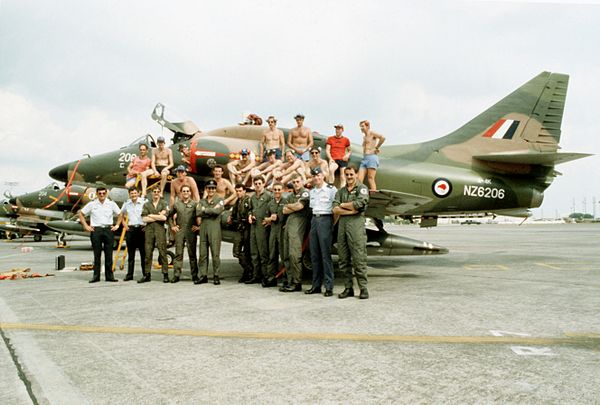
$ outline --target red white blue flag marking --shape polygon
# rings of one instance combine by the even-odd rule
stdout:
[[[483,137],[499,139],[512,139],[515,132],[520,122],[520,121],[509,119],[500,119],[491,127],[483,134]]]

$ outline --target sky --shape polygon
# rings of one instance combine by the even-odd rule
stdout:
[[[0,192],[9,189],[15,194],[33,191],[51,182],[47,172],[56,165],[119,148],[148,132],[159,136],[162,130],[149,116],[156,103],[162,102],[206,131],[240,122],[245,113],[277,116],[281,127],[293,127],[295,113],[305,113],[307,127],[326,135],[333,134],[333,124],[342,122],[351,141],[360,143],[359,120],[370,119],[373,130],[385,135],[389,144],[416,143],[438,138],[456,129],[544,70],[571,75],[563,120],[561,146],[563,151],[600,154],[600,139],[595,121],[600,99],[600,2],[482,1],[299,1],[277,0],[233,1],[58,1],[0,0]],[[594,199],[600,217],[600,157],[594,156],[557,166],[561,174],[546,192],[542,208],[534,210],[534,217],[564,215],[574,211],[591,213]]]

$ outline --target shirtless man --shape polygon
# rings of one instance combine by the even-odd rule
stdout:
[[[358,173],[359,181],[364,183],[365,172],[367,175],[367,179],[369,183],[370,191],[376,191],[377,189],[375,179],[377,169],[379,165],[379,159],[377,155],[380,151],[380,147],[385,142],[385,137],[370,130],[370,123],[366,120],[360,122],[360,128],[363,133],[363,158],[360,164],[359,172]]]
[[[236,198],[235,189],[231,182],[223,177],[223,166],[217,165],[212,169],[213,173],[214,179],[216,183],[216,194],[224,200],[225,207],[232,205]],[[205,187],[203,199],[207,199],[207,192]]]
[[[160,195],[162,199],[167,179],[171,169],[174,165],[173,160],[173,154],[170,148],[165,148],[165,141],[164,137],[160,136],[157,139],[158,147],[153,150],[152,159],[152,169],[155,175],[159,175],[159,173],[161,177],[160,188]]]
[[[273,175],[274,179],[279,181],[283,184],[286,185],[292,177],[296,174],[300,175],[303,181],[303,183],[306,182],[305,169],[304,163],[301,159],[297,158],[291,149],[288,149],[285,154],[286,158],[286,162],[284,163],[278,168],[273,171]]]
[[[240,153],[241,159],[232,161],[227,164],[227,168],[229,172],[230,182],[233,184],[243,183],[242,184],[246,185],[250,177],[251,170],[253,169],[256,163],[254,159],[249,159],[250,152],[247,148],[243,148]]]
[[[179,144],[178,151],[180,152],[182,161],[188,166],[191,166],[190,159],[190,150],[188,145],[183,144]]]
[[[325,160],[321,158],[321,151],[316,147],[312,147],[310,151],[311,157],[310,161],[306,165],[306,171],[307,177],[311,176],[312,169],[319,167],[324,175],[325,179],[329,179],[329,166]]]
[[[147,155],[148,147],[146,144],[139,144],[139,156],[132,159],[128,167],[127,172],[126,188],[130,189],[136,185],[138,175],[141,176],[142,192],[142,197],[146,197],[147,183],[147,177],[153,174],[153,171],[151,167],[152,161]]]
[[[283,132],[279,129],[276,126],[277,121],[274,116],[270,116],[266,119],[269,126],[270,127],[263,132],[263,136],[260,143],[260,152],[259,156],[263,157],[263,162],[266,162],[268,158],[266,153],[271,150],[275,150],[276,154],[276,159],[281,160],[283,155],[285,152],[285,141]]]
[[[302,158],[303,161],[308,161],[310,157],[309,152],[314,143],[311,129],[303,126],[305,116],[301,114],[297,114],[294,118],[297,124],[297,127],[290,130],[288,137],[288,147],[293,150],[298,158]]]
[[[267,161],[263,163],[256,167],[256,170],[258,170],[258,175],[261,175],[266,178],[265,183],[268,184],[273,175],[273,172],[284,163],[276,158],[277,154],[278,153],[272,149],[267,151],[266,156],[267,154]]]
[[[184,165],[179,165],[176,169],[176,179],[172,180],[170,187],[170,192],[169,207],[173,208],[175,201],[176,196],[180,201],[182,198],[181,190],[184,185],[190,187],[191,194],[190,196],[191,200],[197,202],[200,200],[199,191],[196,183],[194,179],[190,177],[187,177],[186,169]]]

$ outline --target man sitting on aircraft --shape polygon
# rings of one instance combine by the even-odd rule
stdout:
[[[331,136],[327,139],[326,152],[329,163],[330,174],[329,177],[329,183],[333,184],[335,181],[335,172],[340,168],[340,187],[344,187],[345,183],[344,168],[347,167],[349,159],[351,155],[351,144],[349,139],[343,135],[344,127],[341,123],[334,126],[335,130],[335,135]]]
[[[281,160],[284,152],[285,152],[285,141],[283,132],[275,126],[277,122],[274,116],[269,116],[267,120],[268,126],[270,127],[263,132],[263,136],[260,143],[260,155],[264,163],[268,160],[267,152],[273,149],[276,153],[276,159]]]
[[[172,152],[170,148],[165,148],[165,140],[163,136],[158,136],[157,141],[158,147],[153,149],[152,160],[152,169],[155,175],[161,175],[160,190],[160,197],[162,198],[168,175],[170,174],[170,170],[174,165],[173,160],[173,156]]]
[[[230,181],[222,177],[223,175],[223,167],[217,164],[213,169],[214,180],[216,183],[216,194],[223,199],[226,207],[230,206],[232,204],[236,197],[235,189]],[[207,198],[207,191],[205,188],[203,198]]]
[[[178,149],[181,155],[181,158],[184,164],[191,168],[190,153],[190,151],[189,146],[182,143],[183,144],[179,144]]]
[[[370,123],[366,120],[360,121],[360,128],[364,135],[363,140],[363,158],[360,164],[358,176],[360,182],[363,182],[366,172],[371,192],[377,190],[375,179],[377,169],[379,165],[379,159],[377,155],[380,151],[380,147],[385,142],[385,137],[370,130]]]
[[[304,182],[306,181],[305,170],[304,162],[295,155],[291,149],[288,149],[285,156],[287,161],[278,168],[273,171],[273,178],[278,181],[285,185],[287,184],[294,174],[299,174]]]
[[[329,167],[326,161],[321,158],[321,152],[319,148],[313,146],[310,151],[311,159],[307,162],[306,166],[306,170],[307,178],[311,176],[312,170],[319,167],[327,180],[329,177]]]
[[[232,161],[227,164],[227,170],[228,168],[231,184],[243,183],[245,186],[250,178],[250,172],[254,167],[256,163],[254,159],[249,159],[250,152],[248,148],[243,148],[240,153],[241,159]]]
[[[176,197],[180,199],[182,198],[181,190],[184,185],[190,186],[191,193],[190,198],[197,203],[200,199],[198,188],[196,183],[194,179],[187,176],[187,172],[185,166],[179,165],[176,169],[176,179],[172,180],[170,187],[170,192],[169,207],[173,207]]]
[[[97,198],[86,204],[78,213],[80,221],[86,232],[90,232],[90,237],[94,254],[93,277],[89,282],[94,283],[100,281],[100,269],[102,252],[104,252],[105,259],[105,281],[110,282],[114,282],[119,281],[114,278],[112,267],[113,263],[113,258],[112,254],[113,250],[114,236],[113,232],[118,229],[118,224],[113,226],[113,217],[118,216],[120,212],[119,208],[115,202],[111,200],[107,200],[107,189],[101,186],[96,189]],[[90,223],[89,225],[84,217],[90,215]]]
[[[261,164],[255,168],[257,175],[261,175],[265,177],[266,181],[266,184],[268,184],[273,175],[273,171],[282,165],[284,163],[276,158],[276,150],[272,149],[267,152],[267,161]]]
[[[298,158],[302,158],[303,161],[308,161],[310,157],[309,152],[314,143],[313,137],[310,128],[303,126],[305,116],[301,114],[297,114],[294,118],[297,124],[297,127],[290,130],[288,137],[288,146],[295,153]]]
[[[143,143],[139,145],[139,156],[134,157],[131,161],[127,169],[126,188],[130,189],[136,185],[138,176],[141,176],[142,193],[142,197],[146,196],[147,182],[147,177],[153,174],[152,164],[152,160],[147,156],[148,146]]]

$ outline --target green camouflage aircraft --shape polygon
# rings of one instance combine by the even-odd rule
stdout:
[[[566,74],[543,72],[452,133],[434,140],[410,145],[385,145],[380,154],[380,166],[377,172],[378,191],[371,194],[366,216],[379,220],[388,215],[410,218],[421,217],[421,226],[436,226],[438,216],[482,213],[527,217],[530,209],[541,206],[544,191],[558,174],[554,165],[588,156],[590,154],[560,152],[561,126],[569,78]],[[257,125],[238,125],[203,132],[191,121],[172,122],[165,117],[165,107],[159,103],[152,112],[152,118],[162,126],[173,132],[171,147],[176,165],[184,163],[178,149],[181,143],[189,148],[189,173],[201,187],[211,176],[211,168],[218,164],[224,166],[232,159],[239,159],[241,148],[248,148],[256,153],[265,127]],[[54,167],[49,173],[52,178],[66,182],[74,181],[122,186],[125,182],[126,170],[130,160],[136,155],[140,141],[155,147],[153,136],[147,135],[118,150]],[[414,255],[448,253],[445,248],[387,233],[381,229],[377,231],[369,230],[370,254],[381,255]],[[351,163],[358,166],[362,158],[361,145],[353,145]],[[313,132],[315,145],[324,149],[327,137]],[[281,128],[286,137],[290,130]]]

